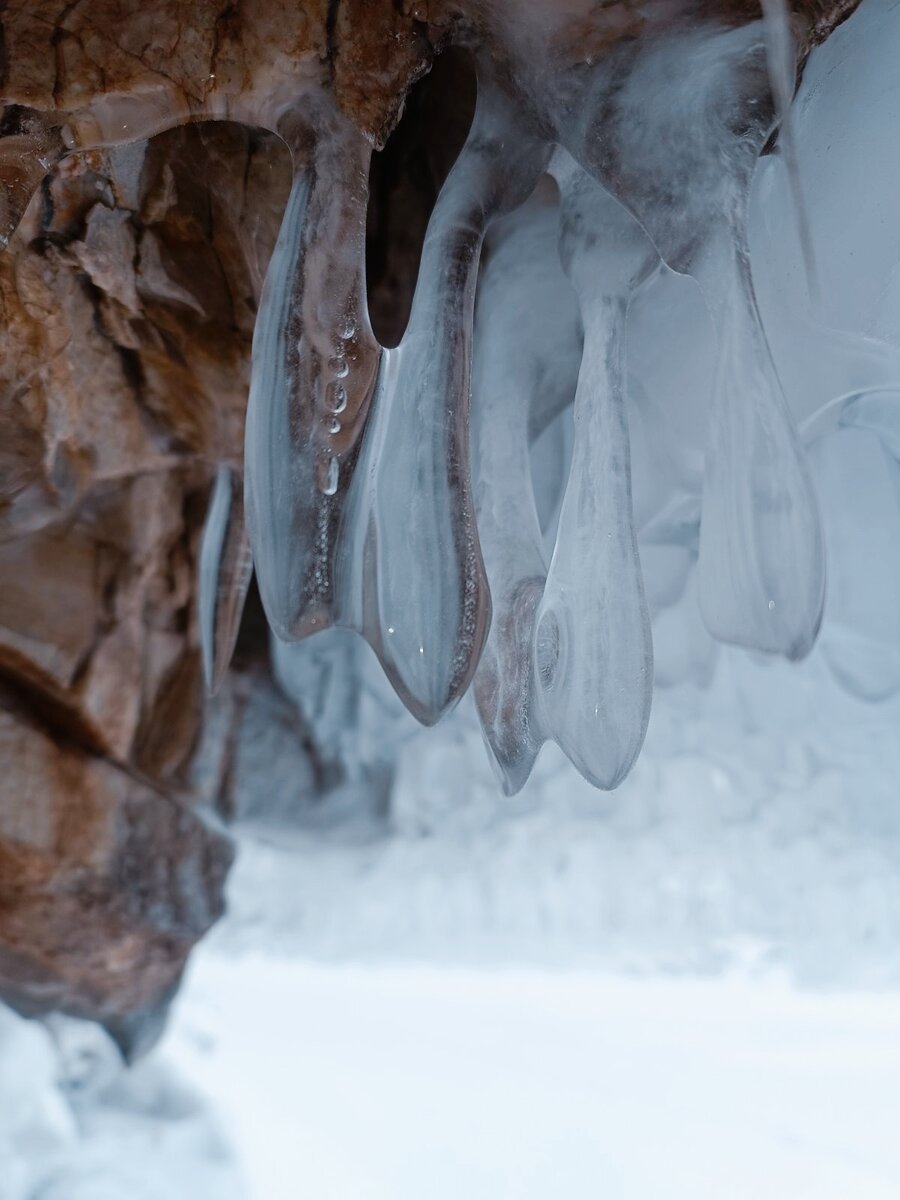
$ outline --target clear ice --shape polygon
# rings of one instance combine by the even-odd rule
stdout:
[[[625,777],[640,751],[649,718],[653,676],[651,635],[633,519],[629,436],[625,388],[624,338],[627,309],[632,293],[658,265],[658,253],[639,225],[589,176],[562,151],[553,158],[552,170],[561,191],[560,248],[562,263],[578,294],[584,333],[584,347],[574,402],[574,449],[549,572],[536,619],[534,649],[542,724],[587,780],[602,788],[613,788]]]
[[[517,134],[505,99],[487,85],[481,89],[471,132],[439,195],[426,236],[408,327],[398,348],[386,350],[376,344],[365,307],[364,252],[368,147],[352,128],[309,136],[307,157],[298,156],[296,179],[265,285],[256,331],[245,453],[248,520],[263,603],[274,630],[289,641],[333,625],[354,629],[368,639],[402,700],[421,721],[433,724],[459,697],[471,682],[491,612],[470,494],[468,418],[474,297],[482,241],[489,222],[527,199],[545,165],[550,149]]]
[[[253,563],[244,515],[243,480],[227,466],[221,465],[217,470],[205,521],[199,561],[198,604],[200,635],[205,680],[209,693],[217,691],[229,666],[237,638],[247,592],[253,572]]]
[[[169,85],[93,97],[61,126],[23,108],[0,142],[0,240],[7,242],[40,180],[66,152],[130,141],[190,119],[239,119],[278,131],[293,153],[294,181],[263,289],[254,338],[243,470],[218,470],[200,556],[199,621],[207,684],[220,683],[233,649],[252,569],[273,631],[289,642],[337,626],[367,640],[404,705],[423,723],[438,721],[472,683],[486,742],[505,791],[523,786],[543,742],[553,739],[593,784],[614,788],[636,759],[647,724],[653,679],[651,615],[662,645],[657,681],[677,682],[716,653],[712,638],[794,659],[809,654],[823,620],[822,655],[847,688],[874,699],[900,688],[900,573],[894,525],[879,516],[900,487],[900,235],[896,207],[900,8],[893,0],[868,0],[808,61],[798,96],[790,14],[784,0],[764,0],[762,21],[726,25],[689,0],[641,7],[642,36],[603,39],[610,6],[584,6],[579,44],[572,45],[569,6],[484,2],[496,43],[480,63],[475,122],[430,216],[408,327],[399,346],[386,350],[375,338],[366,307],[365,244],[371,144],[342,113],[318,65],[298,75],[264,63],[243,92],[217,80],[195,101]],[[572,407],[572,460],[535,456],[537,439]],[[825,545],[832,565],[826,610]]]
[[[512,795],[524,785],[546,735],[540,724],[533,655],[535,617],[545,584],[548,561],[533,488],[530,449],[532,434],[573,402],[582,341],[579,314],[574,291],[562,272],[557,253],[559,220],[556,190],[545,184],[515,213],[496,224],[488,236],[485,264],[479,284],[472,391],[473,469],[478,529],[492,597],[493,619],[474,682],[475,701],[489,754],[505,792]]]

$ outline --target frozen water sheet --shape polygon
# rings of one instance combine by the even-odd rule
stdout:
[[[584,330],[584,348],[575,397],[575,445],[551,563],[536,623],[534,648],[543,724],[581,772],[598,787],[613,788],[624,778],[639,753],[648,722],[653,679],[651,635],[633,521],[628,426],[624,380],[624,330],[629,296],[659,262],[657,253],[637,223],[562,151],[551,164],[562,194],[560,245],[562,261],[578,293]]]
[[[432,724],[465,691],[475,669],[487,626],[489,603],[474,518],[469,477],[468,411],[475,284],[484,232],[490,220],[523,202],[535,184],[550,151],[516,131],[508,104],[494,89],[482,84],[473,128],[440,194],[429,224],[409,324],[399,347],[384,351],[373,338],[364,303],[365,151],[360,135],[342,130],[352,145],[337,149],[331,139],[311,138],[312,150],[302,159],[268,277],[257,325],[246,447],[248,520],[263,600],[274,629],[282,638],[299,638],[334,624],[354,629],[369,640],[402,700],[421,721]]]
[[[581,347],[579,316],[574,293],[558,262],[558,198],[548,178],[528,203],[493,228],[479,286],[473,383],[473,457],[478,528],[492,597],[492,624],[474,682],[476,704],[489,753],[507,794],[517,792],[526,780],[545,736],[538,714],[533,651],[534,622],[548,567],[532,482],[530,435],[537,421],[541,424],[572,402]]]
[[[364,252],[370,147],[361,133],[324,101],[320,113],[286,116],[283,130],[294,146],[295,178],[266,278],[256,323],[245,441],[245,491],[248,525],[263,606],[274,631],[285,640],[297,639],[336,622],[334,567],[337,533],[369,405],[380,352],[369,325],[365,301]]]
[[[205,680],[209,692],[216,692],[231,662],[252,572],[252,558],[244,519],[243,480],[224,464],[218,468],[204,528],[200,557],[198,593],[199,621]]]

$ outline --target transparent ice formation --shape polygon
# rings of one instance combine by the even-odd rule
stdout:
[[[530,448],[533,434],[573,401],[582,345],[580,319],[574,291],[562,271],[557,252],[559,221],[556,191],[545,184],[518,212],[497,223],[489,236],[486,262],[480,279],[473,378],[474,476],[478,527],[492,598],[493,614],[490,630],[475,679],[475,700],[488,749],[505,791],[512,794],[524,784],[546,734],[540,721],[533,649],[536,616],[549,566],[533,487]]]
[[[309,162],[298,162],[296,179],[267,279],[257,324],[245,454],[248,519],[263,603],[274,629],[284,639],[295,639],[333,624],[353,629],[368,639],[400,697],[420,720],[432,724],[458,699],[472,678],[488,624],[489,606],[472,504],[468,462],[468,412],[474,296],[482,240],[489,221],[520,204],[535,187],[550,149],[517,134],[506,100],[493,88],[483,88],[466,144],[440,192],[428,229],[408,326],[399,347],[387,351],[376,344],[365,309],[364,255],[367,154],[361,136],[344,129],[349,146],[315,136]]]
[[[241,93],[218,83],[194,103],[166,90],[94,99],[61,126],[27,111],[0,141],[1,237],[8,239],[35,185],[67,149],[124,142],[195,117],[248,120],[278,131],[293,152],[294,180],[257,314],[243,472],[246,530],[238,471],[222,468],[215,483],[200,561],[200,622],[207,681],[214,688],[230,659],[253,560],[264,608],[277,636],[294,642],[333,626],[357,632],[370,644],[403,704],[423,723],[436,722],[475,681],[475,699],[490,754],[507,793],[522,787],[543,741],[554,739],[591,783],[614,788],[636,759],[646,727],[653,680],[651,620],[665,650],[656,663],[661,685],[707,669],[719,640],[792,659],[809,654],[822,624],[822,654],[845,687],[874,699],[900,688],[900,572],[894,514],[900,477],[900,228],[895,213],[900,164],[900,8],[894,0],[868,0],[809,57],[797,95],[794,26],[784,0],[765,0],[762,20],[727,24],[689,0],[641,8],[638,35],[607,38],[610,6],[584,6],[573,42],[570,6],[484,3],[493,49],[480,63],[475,121],[430,216],[408,328],[396,349],[381,347],[368,320],[364,258],[371,144],[342,113],[315,63],[295,76],[272,65]]]
[[[223,464],[218,468],[205,522],[199,562],[198,603],[201,644],[205,680],[210,693],[217,690],[229,666],[237,638],[246,596],[253,570],[252,557],[244,517],[243,480]]]

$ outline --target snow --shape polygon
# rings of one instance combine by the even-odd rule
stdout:
[[[127,1073],[104,1034],[81,1022],[55,1018],[48,1028],[0,1010],[0,1192],[1,1200],[364,1200],[580,1198],[664,1200],[873,1200],[900,1195],[900,1006],[896,984],[900,918],[897,700],[867,705],[839,687],[819,651],[800,667],[725,650],[709,683],[658,689],[644,756],[619,792],[598,794],[553,747],[546,747],[528,784],[514,800],[501,798],[480,748],[476,714],[467,706],[436,729],[404,731],[389,820],[363,815],[342,795],[322,802],[310,821],[280,805],[273,819],[242,824],[228,917],[196,951],[161,1046]]]
[[[894,995],[802,994],[781,980],[636,981],[590,972],[320,966],[258,955],[238,960],[204,954],[196,961],[165,1049],[219,1104],[235,1135],[254,1200],[291,1200],[307,1194],[321,1200],[445,1200],[544,1200],[551,1196],[613,1200],[848,1200],[877,1200],[900,1195],[900,1146],[895,1131],[900,1102],[900,1009]],[[196,1042],[214,1028],[214,1044]]]
[[[155,1055],[126,1073],[112,1043],[100,1029],[86,1022],[54,1016],[45,1024],[27,1021],[0,1005],[0,1200],[164,1200],[241,1200],[245,1194],[234,1158],[205,1099],[174,1072],[164,1055]]]

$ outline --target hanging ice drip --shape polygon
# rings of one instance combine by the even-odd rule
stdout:
[[[474,295],[482,240],[488,222],[524,201],[542,170],[550,150],[518,131],[507,99],[483,84],[469,138],[442,189],[430,221],[408,327],[396,350],[384,350],[374,341],[363,300],[367,147],[349,126],[309,133],[269,273],[258,319],[245,452],[248,516],[260,589],[269,619],[281,637],[298,638],[332,624],[355,629],[370,642],[399,694],[415,716],[430,724],[458,699],[471,680],[487,629],[489,606],[472,506],[468,460],[468,411]]]

